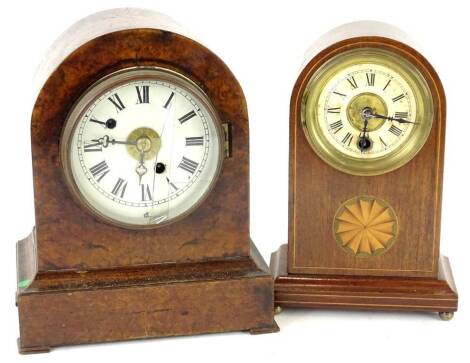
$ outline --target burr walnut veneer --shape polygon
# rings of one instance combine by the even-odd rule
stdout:
[[[45,75],[32,112],[31,132],[36,220],[36,227],[28,238],[17,243],[18,285],[17,300],[20,324],[19,351],[24,352],[46,351],[55,346],[166,336],[245,330],[253,333],[275,331],[277,327],[273,319],[273,278],[249,237],[249,179],[248,118],[244,95],[237,81],[226,65],[213,53],[199,43],[183,35],[159,15],[141,10],[122,10],[102,13],[89,17],[70,30],[50,53],[51,64],[43,69]],[[75,201],[66,185],[59,148],[64,121],[72,106],[86,89],[103,76],[121,69],[135,66],[160,66],[183,74],[194,82],[209,96],[222,121],[231,125],[231,156],[224,159],[219,177],[207,199],[190,215],[172,224],[155,229],[129,230],[108,224],[96,218]]]

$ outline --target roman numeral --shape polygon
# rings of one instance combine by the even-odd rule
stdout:
[[[178,119],[180,122],[182,124],[187,121],[196,116],[196,114],[194,110],[192,110]]]
[[[382,144],[386,147],[388,146],[384,140],[380,137],[379,138]]]
[[[344,137],[341,142],[344,144],[350,145],[353,138],[352,134],[349,131]]]
[[[141,184],[141,200],[144,201],[150,201],[152,200],[152,196],[151,191],[148,184],[145,185]]]
[[[118,178],[118,179],[116,183],[111,192],[112,194],[116,195],[120,194],[120,198],[123,198],[126,190],[127,184],[128,184],[127,181],[123,180],[122,178]]]
[[[375,73],[366,73],[367,82],[368,86],[374,86],[375,82]]]
[[[330,125],[331,130],[335,130],[334,131],[335,134],[340,131],[343,127],[343,125],[342,120],[337,120],[339,121],[334,122],[331,124]]]
[[[122,111],[125,107],[120,98],[118,94],[113,94],[112,96],[108,97],[108,100],[115,106],[116,110],[116,112],[118,112]]]
[[[195,172],[198,166],[198,163],[191,160],[185,157],[183,157],[182,160],[178,166],[180,168],[192,174]]]
[[[328,108],[327,111],[328,113],[332,113],[339,114],[341,109],[341,107],[337,107],[333,108]]]
[[[101,152],[102,150],[101,143],[99,142],[95,142],[93,143],[85,144],[83,148],[84,150],[84,152]]]
[[[110,170],[106,162],[107,161],[103,161],[95,165],[89,169],[93,177],[99,182],[108,174]]]
[[[353,89],[359,88],[358,87],[357,83],[356,81],[354,77],[354,76],[349,77],[351,78],[347,78],[347,80]]]
[[[336,91],[333,92],[333,93],[340,96],[345,97],[346,97],[346,94],[341,93]]]
[[[173,98],[175,93],[173,92],[172,92],[166,102],[164,106],[164,107],[166,110],[169,106]]]
[[[137,95],[138,99],[137,103],[140,104],[145,103],[149,103],[149,86],[147,85],[143,85],[145,86],[136,86]]]
[[[395,112],[395,118],[404,119],[408,118],[408,112]]]
[[[186,137],[186,146],[202,146],[203,144],[203,136],[200,136],[196,137]]]
[[[384,87],[383,90],[384,92],[389,85],[390,85],[391,81],[392,80],[388,80],[388,81]]]
[[[402,130],[394,125],[392,125],[389,129],[390,132],[396,136],[400,136],[403,130]]]
[[[175,184],[170,181],[168,177],[166,179],[170,187],[175,191],[179,190],[178,189],[178,188]]]
[[[401,94],[397,96],[392,99],[393,102],[396,102],[404,98],[406,96],[403,94]]]

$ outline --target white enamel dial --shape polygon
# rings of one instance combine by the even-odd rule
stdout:
[[[76,106],[74,119],[74,111],[68,122],[73,123],[68,139],[69,172],[79,196],[92,211],[109,221],[125,227],[140,226],[152,227],[165,224],[193,210],[202,200],[210,189],[217,176],[221,160],[221,142],[217,117],[205,95],[190,81],[171,72],[146,70],[130,70],[116,76],[116,81],[111,77],[91,90],[85,107]]]

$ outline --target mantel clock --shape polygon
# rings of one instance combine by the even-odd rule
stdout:
[[[457,307],[457,296],[448,259],[439,255],[439,245],[445,123],[445,96],[439,77],[427,60],[394,28],[375,22],[360,22],[343,26],[326,35],[310,54],[294,86],[290,107],[289,242],[272,255],[271,268],[275,278],[275,304],[279,306],[407,310],[440,312],[442,318],[450,318]]]
[[[248,116],[243,92],[230,70],[215,54],[188,36],[176,25],[162,15],[143,10],[121,9],[94,14],[74,25],[53,46],[40,72],[41,78],[31,121],[36,227],[29,237],[18,243],[18,283],[17,300],[20,324],[20,352],[46,351],[56,346],[154,337],[243,330],[254,333],[275,331],[277,327],[273,319],[273,278],[249,237]]]

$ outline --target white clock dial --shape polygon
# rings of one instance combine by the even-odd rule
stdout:
[[[97,214],[112,222],[125,226],[156,226],[165,224],[191,211],[199,204],[210,189],[218,173],[221,160],[221,140],[217,117],[206,96],[190,81],[173,73],[160,70],[130,70],[110,78],[91,91],[85,107],[76,106],[75,114],[80,114],[77,118],[69,117],[69,122],[73,123],[68,141],[69,169],[80,198]]]

